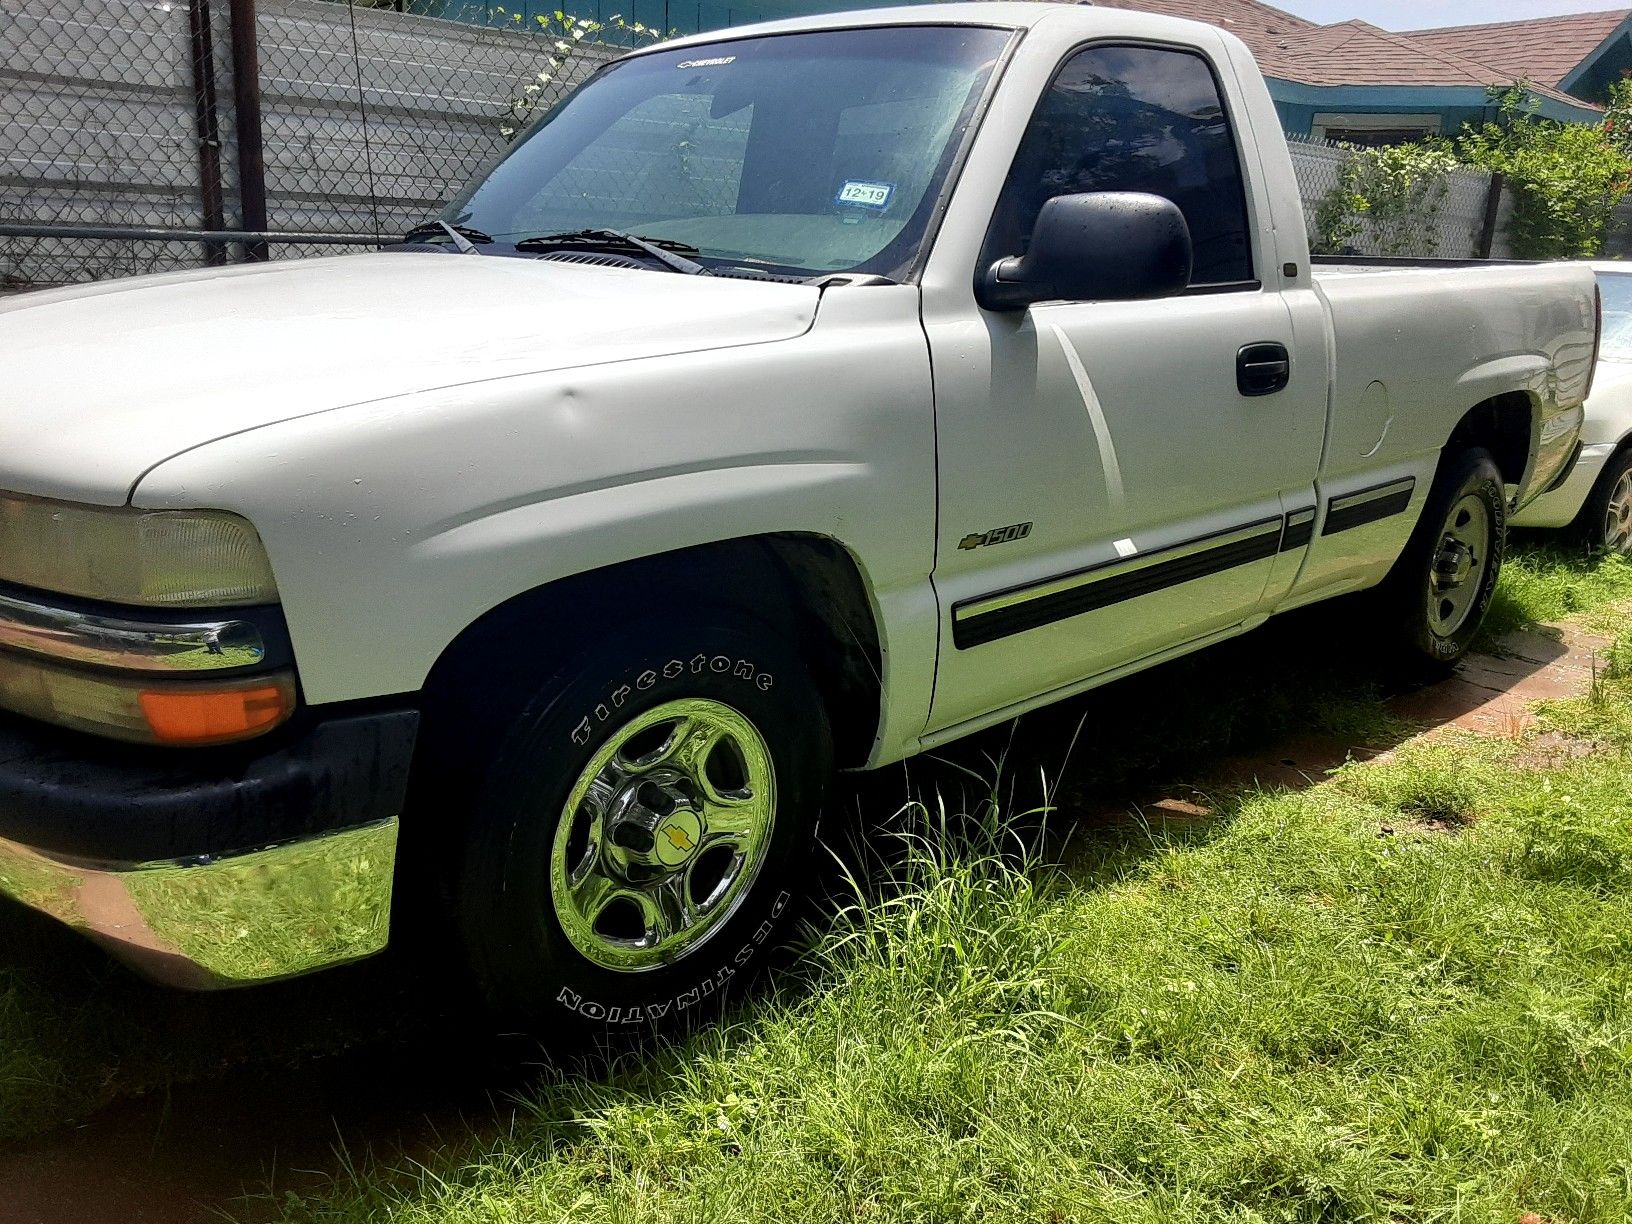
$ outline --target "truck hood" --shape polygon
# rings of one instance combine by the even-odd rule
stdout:
[[[168,457],[220,437],[347,405],[483,380],[797,337],[812,325],[820,293],[812,286],[579,265],[533,259],[404,252],[312,259],[156,276],[25,295],[0,303],[0,489],[105,504],[122,504],[141,475]]]

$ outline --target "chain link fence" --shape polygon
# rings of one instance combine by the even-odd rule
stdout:
[[[504,150],[520,117],[554,101],[622,48],[585,40],[555,69],[561,33],[550,12],[441,0],[0,0],[0,290],[235,262],[366,249],[429,217]],[[1443,195],[1405,235],[1363,223],[1344,245],[1355,253],[1458,257],[1500,254],[1499,190],[1479,171],[1448,174]],[[1312,237],[1319,243],[1319,214],[1350,152],[1324,143],[1293,137],[1293,157]],[[704,212],[710,205],[713,166],[742,134],[716,124],[678,176]],[[595,186],[597,166],[584,166],[579,202],[604,198],[605,215],[616,218],[628,202]],[[641,159],[652,134],[632,130],[608,145],[607,156]],[[651,174],[675,176],[672,166],[649,166]],[[617,39],[610,25],[596,37]]]
[[[545,107],[620,50],[582,42],[572,59],[546,83],[537,78],[548,69],[555,41],[537,22],[495,28],[422,16],[416,13],[315,0],[262,0],[257,16],[268,227],[288,231],[315,229],[393,236],[438,213],[450,197],[505,150],[518,106],[526,99]],[[296,244],[281,253],[308,253]]]
[[[365,249],[435,214],[462,185],[505,150],[518,107],[547,106],[622,49],[589,42],[578,44],[564,66],[549,73],[557,35],[517,15],[481,24],[423,15],[413,9],[445,10],[442,0],[403,0],[391,7],[327,0],[0,0],[0,289],[56,284],[224,263]]]
[[[113,225],[150,229],[222,229],[224,194],[232,189],[219,131],[213,125],[217,83],[226,69],[215,48],[214,29],[188,6],[112,0],[72,0],[68,3],[0,0],[0,222],[64,225]],[[0,238],[0,285],[96,278],[193,266],[211,256],[196,244],[136,240],[85,246],[57,236]]]
[[[1334,213],[1345,222],[1341,234],[1328,233],[1332,217],[1322,218],[1323,209],[1342,185],[1342,169],[1359,150],[1315,138],[1287,135],[1312,248],[1322,253],[1415,258],[1501,258],[1507,254],[1502,236],[1511,202],[1500,181],[1487,171],[1465,167],[1425,178],[1402,215],[1387,217],[1347,213],[1339,206]]]

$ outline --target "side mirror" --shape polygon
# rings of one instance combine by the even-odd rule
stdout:
[[[1134,301],[1171,296],[1188,288],[1192,269],[1192,244],[1184,216],[1174,202],[1145,193],[1101,192],[1057,196],[1045,202],[1038,216],[1026,255],[996,261],[980,275],[976,287],[977,302],[991,311],[1015,311],[1044,300]]]

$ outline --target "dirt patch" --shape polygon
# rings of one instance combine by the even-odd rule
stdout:
[[[1473,822],[1463,814],[1434,812],[1411,819],[1403,823],[1384,823],[1379,826],[1378,837],[1389,837],[1401,834],[1458,834]]]
[[[1227,789],[1238,789],[1244,786],[1301,790],[1325,780],[1332,772],[1352,760],[1368,759],[1379,754],[1374,750],[1353,745],[1347,740],[1333,735],[1307,735],[1262,752],[1228,759],[1214,772],[1219,784]]]
[[[1587,756],[1602,750],[1601,745],[1554,731],[1534,735],[1528,738],[1519,752],[1513,759],[1516,767],[1529,770],[1543,770],[1555,768],[1567,762]]]
[[[1395,715],[1425,726],[1454,727],[1484,735],[1520,739],[1536,726],[1531,707],[1537,702],[1578,696],[1588,691],[1612,640],[1568,624],[1561,628],[1515,632],[1500,638],[1492,652],[1468,656],[1451,679],[1393,699],[1389,704]]]
[[[222,1224],[223,1213],[248,1224],[275,1216],[284,1190],[314,1189],[348,1163],[422,1161],[457,1138],[504,1127],[514,1112],[504,1099],[518,1084],[497,1082],[485,1066],[472,1067],[447,1052],[415,1047],[357,1052],[298,1067],[242,1071],[177,1088],[168,1094],[123,1101],[96,1114],[87,1123],[0,1148],[0,1223],[23,1224]]]
[[[1532,707],[1539,702],[1580,696],[1588,691],[1612,641],[1573,625],[1512,633],[1499,638],[1492,651],[1468,656],[1449,679],[1397,694],[1386,701],[1388,712],[1427,735],[1456,731],[1523,742],[1515,765],[1522,768],[1548,768],[1594,751],[1594,745],[1559,733],[1538,731]],[[1212,814],[1208,793],[1227,793],[1249,787],[1301,790],[1320,783],[1349,761],[1386,758],[1394,749],[1357,747],[1341,737],[1307,734],[1260,752],[1226,758],[1209,772],[1211,781],[1204,791],[1187,785],[1136,804],[1141,819],[1198,820]],[[1381,826],[1380,837],[1406,831],[1455,833],[1468,823],[1461,814],[1432,812],[1399,827]]]

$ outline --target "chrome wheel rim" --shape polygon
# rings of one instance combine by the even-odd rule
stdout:
[[[696,950],[730,918],[749,891],[765,859],[775,818],[777,786],[768,744],[750,720],[726,704],[706,699],[681,699],[655,707],[632,718],[603,744],[577,778],[559,817],[551,855],[551,893],[555,914],[570,944],[586,958],[608,969],[635,972],[667,965]]]
[[[1428,595],[1428,620],[1433,633],[1448,638],[1462,628],[1473,611],[1491,558],[1493,534],[1489,511],[1483,499],[1474,494],[1467,494],[1455,503],[1446,518],[1431,565]]]
[[[1632,468],[1622,472],[1611,490],[1606,509],[1603,542],[1607,549],[1624,554],[1632,554]]]

